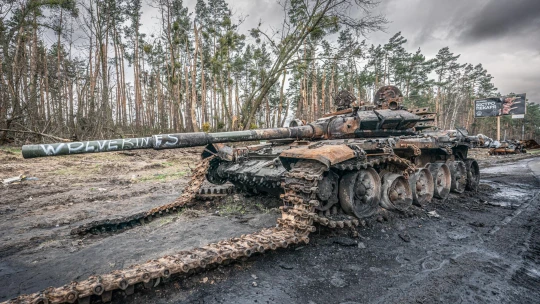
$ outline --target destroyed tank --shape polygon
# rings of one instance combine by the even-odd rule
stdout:
[[[307,124],[295,119],[289,128],[282,128],[214,133],[184,133],[155,135],[151,137],[24,146],[22,151],[25,158],[44,156],[150,148],[159,149],[170,149],[199,146],[207,146],[202,154],[203,159],[213,156],[206,174],[207,181],[218,185],[230,182],[243,191],[253,194],[264,193],[279,195],[285,193],[282,185],[285,175],[300,162],[321,163],[326,169],[324,175],[319,184],[318,197],[321,203],[315,210],[326,211],[335,206],[349,215],[361,218],[372,215],[380,205],[387,209],[405,210],[414,202],[421,205],[430,201],[432,197],[445,198],[450,191],[462,192],[466,189],[476,190],[479,176],[478,164],[473,160],[467,158],[470,137],[457,131],[418,131],[430,128],[435,115],[424,109],[406,110],[402,105],[402,95],[395,86],[384,86],[376,92],[373,106],[350,107],[356,98],[344,90],[337,95],[335,102],[339,111],[326,115],[314,122]],[[230,147],[228,142],[262,141],[250,146]]]
[[[132,293],[135,285],[154,286],[163,278],[250,255],[299,243],[307,243],[316,223],[331,228],[353,227],[363,223],[364,219],[389,210],[404,214],[414,204],[421,206],[428,204],[433,197],[444,199],[452,192],[476,191],[480,179],[478,163],[466,155],[473,139],[462,130],[450,131],[430,130],[435,116],[427,108],[408,110],[402,105],[403,96],[395,86],[384,86],[377,91],[372,105],[353,106],[356,98],[345,90],[337,94],[334,101],[338,110],[308,124],[294,119],[290,127],[269,129],[212,133],[181,133],[156,135],[140,138],[32,145],[23,146],[22,153],[25,158],[138,149],[168,149],[203,146],[202,159],[181,197],[175,202],[127,217],[92,222],[72,230],[73,234],[126,229],[191,204],[204,179],[215,185],[221,185],[230,182],[238,189],[251,195],[266,194],[280,196],[283,201],[282,212],[276,227],[167,256],[128,268],[67,285],[14,299],[12,303],[88,303],[97,298],[104,302],[110,301],[113,291],[121,290],[128,294]],[[227,143],[261,141],[253,145],[233,147]]]

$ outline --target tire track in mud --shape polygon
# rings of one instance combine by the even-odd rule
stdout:
[[[33,188],[29,191],[27,191],[26,187],[19,187],[22,185],[12,185],[4,191],[3,196],[7,196],[15,194],[17,197],[12,198],[4,200],[0,204],[3,205],[19,205],[23,204],[28,201],[28,197],[39,196],[50,196],[58,194],[62,194],[70,191],[72,189],[66,188],[62,188],[60,187],[56,189],[42,190],[42,188]]]
[[[17,252],[20,252],[27,249],[34,248],[39,248],[40,245],[46,242],[56,240],[59,236],[55,234],[50,235],[40,236],[35,236],[26,241],[18,241],[18,242],[0,246],[0,258],[3,258],[12,255]]]
[[[512,281],[519,286],[523,287],[536,292],[540,292],[540,221],[537,219],[540,212],[536,212],[535,222],[531,228],[529,236],[524,245],[526,250],[523,254],[523,261],[521,267],[516,271],[512,277]]]
[[[536,191],[528,201],[522,204],[513,212],[509,215],[504,218],[499,225],[495,225],[488,233],[493,235],[494,234],[498,232],[501,228],[509,224],[512,220],[518,216],[524,211],[530,207],[532,202],[533,203],[538,200],[540,192]]]
[[[535,292],[540,292],[540,206],[539,191],[537,191],[530,203],[532,204],[536,203],[536,211],[532,217],[531,215],[531,220],[530,232],[524,244],[526,250],[523,254],[523,262],[521,267],[516,271],[512,277],[513,282],[518,285]],[[527,166],[537,180],[537,185],[540,181],[540,172],[536,172],[540,166],[538,163],[530,164],[534,161],[528,161]]]

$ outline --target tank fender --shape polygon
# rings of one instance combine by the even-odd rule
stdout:
[[[333,165],[356,157],[355,151],[346,145],[318,145],[313,145],[302,147],[297,147],[286,150],[281,153],[279,157],[283,165],[289,170],[291,168],[291,164],[303,159],[307,159],[319,161],[329,167]]]

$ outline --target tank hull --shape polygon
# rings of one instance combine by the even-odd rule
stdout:
[[[432,197],[445,198],[450,191],[462,192],[466,183],[465,171],[469,146],[462,138],[449,136],[447,132],[439,132],[428,135],[419,135],[392,137],[339,139],[327,140],[283,142],[274,142],[235,148],[223,145],[210,145],[203,156],[218,155],[207,173],[207,179],[216,184],[231,182],[240,190],[253,195],[260,194],[280,195],[284,193],[282,183],[286,174],[300,161],[311,161],[323,164],[330,171],[321,182],[326,188],[319,192],[319,200],[323,203],[315,208],[322,213],[333,207],[346,214],[359,218],[372,215],[379,206],[388,209],[398,209],[404,212],[416,199],[418,205],[429,203]],[[373,209],[365,212],[366,208],[352,202],[354,195],[340,195],[338,190],[341,186],[343,194],[362,187],[382,189],[369,202]],[[357,183],[355,174],[373,179],[368,185],[353,186],[341,185],[353,182]],[[356,195],[360,201],[367,195],[361,191]],[[428,185],[425,175],[433,179]],[[378,179],[373,177],[373,172],[379,175]],[[421,199],[417,197],[416,193],[422,193]],[[374,204],[372,200],[377,200],[381,204]],[[424,176],[417,180],[416,175]]]

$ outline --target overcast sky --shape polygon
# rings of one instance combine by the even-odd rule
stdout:
[[[378,8],[390,22],[385,33],[372,34],[370,40],[375,43],[384,43],[392,35],[399,31],[408,39],[408,50],[412,51],[420,47],[427,56],[432,57],[443,47],[447,46],[456,54],[461,54],[459,61],[463,63],[482,64],[494,78],[494,83],[502,94],[515,93],[527,93],[528,101],[540,102],[540,0],[384,0]]]
[[[493,81],[501,94],[516,93],[526,93],[529,101],[540,102],[540,0],[382,0],[376,11],[386,16],[389,22],[385,32],[371,33],[368,38],[368,43],[383,44],[396,33],[401,31],[403,36],[408,39],[406,47],[410,53],[421,47],[423,53],[429,58],[434,57],[440,48],[448,46],[453,53],[461,55],[458,62],[476,64],[481,63],[494,77]],[[230,0],[228,2],[236,16],[244,16],[245,20],[240,29],[246,33],[251,28],[256,27],[259,21],[269,26],[279,26],[283,20],[281,8],[275,0]],[[193,13],[196,0],[185,0],[185,4]],[[147,10],[142,22],[155,23],[148,19],[151,13]]]

